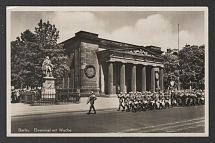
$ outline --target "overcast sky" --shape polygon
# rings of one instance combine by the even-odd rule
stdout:
[[[57,28],[60,32],[60,38],[57,42],[61,42],[70,38],[73,37],[76,32],[82,30],[99,34],[99,38],[101,38],[128,43],[145,46],[150,45],[158,46],[165,50],[168,48],[178,48],[178,24],[180,25],[179,29],[180,46],[180,50],[185,44],[196,45],[200,45],[205,44],[204,39],[204,12],[200,11],[47,11],[11,11],[11,40],[14,40],[18,36],[24,31],[28,29],[33,32],[35,28],[41,19],[46,22],[48,21],[52,24],[55,24]]]

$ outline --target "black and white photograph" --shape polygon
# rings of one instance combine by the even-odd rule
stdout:
[[[7,137],[14,137],[132,137],[209,137],[209,120],[208,55],[208,7],[81,7],[75,6],[71,7],[9,6],[6,8],[7,40],[6,56],[7,60],[7,96]]]

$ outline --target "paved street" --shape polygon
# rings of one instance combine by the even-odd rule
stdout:
[[[169,133],[167,132],[176,133],[204,133],[204,125],[205,121],[204,116],[204,106],[193,106],[191,107],[179,107],[167,109],[150,111],[133,113],[129,112],[115,111],[117,110],[113,109],[102,111],[98,111],[97,114],[91,114],[89,115],[84,112],[68,112],[52,114],[36,115],[28,116],[12,117],[11,130],[12,133],[16,133],[21,132],[21,133],[36,132],[48,132],[55,133],[53,132],[82,133],[116,133],[120,132],[127,133]]]

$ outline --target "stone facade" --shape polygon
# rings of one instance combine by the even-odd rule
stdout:
[[[125,92],[133,92],[140,91],[142,92],[151,90],[153,93],[157,87],[163,90],[163,60],[161,56],[161,48],[153,46],[149,46],[145,47],[124,43],[98,38],[98,34],[91,33],[89,32],[81,31],[76,33],[74,37],[61,43],[63,44],[69,59],[67,63],[71,70],[68,74],[67,72],[63,81],[63,88],[80,88],[82,96],[87,95],[91,90],[95,92],[95,94],[106,95],[112,95],[117,93],[117,87],[120,86],[120,91]]]

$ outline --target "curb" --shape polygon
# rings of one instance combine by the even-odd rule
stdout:
[[[88,110],[89,109],[85,110],[81,110],[71,111],[66,111],[62,112],[61,110],[61,112],[57,112],[45,113],[39,113],[31,114],[17,115],[11,116],[11,118],[24,117],[34,116],[39,115],[48,115],[60,113],[60,114],[65,113],[72,113],[83,112],[87,112]],[[104,109],[96,109],[96,111],[104,111],[116,109],[118,108],[106,108]]]

